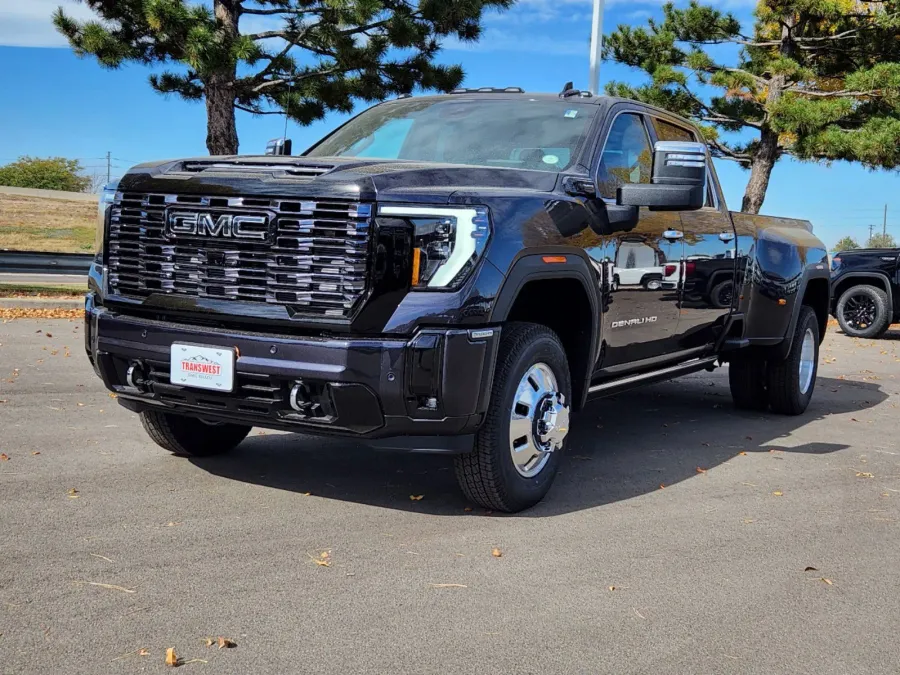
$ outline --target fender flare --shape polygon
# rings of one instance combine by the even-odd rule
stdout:
[[[829,310],[833,316],[836,311],[839,298],[834,292],[834,288],[842,283],[845,279],[879,279],[883,281],[888,299],[888,305],[891,311],[893,319],[893,300],[892,285],[889,278],[886,274],[878,272],[849,272],[839,276],[833,280],[831,284],[832,295]]]
[[[560,279],[573,279],[581,283],[590,304],[591,319],[589,356],[585,372],[579,375],[584,378],[585,385],[577,409],[581,409],[586,399],[592,373],[599,355],[600,341],[600,301],[597,274],[583,251],[574,251],[568,249],[564,251],[555,250],[538,253],[531,252],[516,259],[510,269],[494,303],[490,318],[491,323],[501,323],[507,320],[509,313],[520,293],[527,283],[534,281]],[[545,263],[542,258],[547,255],[565,255],[566,263]]]
[[[810,281],[816,279],[825,279],[828,284],[828,289],[829,297],[826,312],[831,304],[831,294],[830,273],[827,268],[820,269],[816,263],[807,266],[802,275],[791,311],[791,315],[785,336],[778,350],[781,358],[786,358],[790,351],[793,342],[795,329],[799,318],[800,310],[803,305],[802,301]],[[824,339],[824,333],[820,337],[820,341]]]

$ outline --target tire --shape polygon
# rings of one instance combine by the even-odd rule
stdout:
[[[819,351],[819,326],[817,317],[813,309],[802,305],[797,322],[790,351],[786,359],[781,361],[768,363],[767,384],[769,403],[774,412],[787,415],[800,415],[806,410],[815,388]]]
[[[462,490],[468,499],[488,509],[509,512],[517,512],[535,505],[546,495],[557,473],[568,427],[568,408],[571,397],[571,380],[565,352],[557,335],[545,326],[527,323],[511,323],[503,329],[490,403],[484,422],[476,435],[473,452],[455,456],[456,477]],[[514,448],[527,448],[518,455],[520,465],[529,447],[536,448],[542,442],[529,431],[514,439],[515,420],[519,421],[518,431],[534,428],[532,418],[548,407],[558,409],[555,428],[563,436],[555,450],[534,457],[534,464],[518,466],[513,457]],[[549,370],[553,377],[542,376],[545,383],[555,380],[556,386],[544,388],[563,396],[562,404],[554,394],[541,395],[542,388],[532,384],[541,366]],[[531,407],[518,402],[534,396]],[[535,470],[533,476],[524,474]],[[530,447],[523,440],[532,442]]]
[[[746,410],[763,411],[767,409],[769,404],[767,388],[767,365],[765,361],[752,359],[730,361],[728,372],[730,389],[735,407]]]
[[[714,286],[710,293],[710,303],[713,308],[720,309],[731,307],[733,298],[733,281],[729,279]],[[726,294],[726,291],[730,288],[731,292]]]
[[[839,325],[847,336],[865,338],[877,338],[882,336],[889,327],[892,317],[887,295],[882,289],[869,285],[858,285],[847,289],[839,298],[835,312]]]
[[[641,279],[641,284],[645,290],[652,291],[659,290],[662,286],[662,275],[656,274],[652,274],[646,275]]]
[[[233,424],[207,424],[198,419],[155,411],[145,411],[140,414],[142,425],[149,436],[159,446],[175,454],[181,455],[203,457],[219,455],[229,452],[240,444],[251,431],[251,427]]]

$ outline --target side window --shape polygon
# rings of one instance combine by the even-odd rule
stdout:
[[[658,140],[663,141],[680,141],[693,142],[697,140],[694,133],[688,129],[670,123],[654,117],[653,122]]]
[[[634,183],[649,183],[651,179],[652,153],[648,136],[641,117],[636,114],[621,114],[614,121],[601,156],[598,174],[598,189],[602,197],[615,198],[617,188],[622,185]]]

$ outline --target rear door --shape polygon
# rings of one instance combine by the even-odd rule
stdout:
[[[666,279],[668,268],[681,265],[683,250],[677,213],[654,212],[642,207],[639,222],[635,229],[603,237],[600,258],[605,266],[601,323],[604,349],[601,365],[605,368],[662,356],[676,350],[675,340],[678,321],[678,290],[676,282]],[[637,106],[618,104],[607,113],[606,131],[600,134],[606,139],[594,164],[599,194],[607,204],[614,204],[618,187],[624,184],[649,182],[651,177],[652,144],[645,116]]]
[[[684,260],[680,268],[679,282],[681,293],[677,338],[679,350],[696,349],[713,343],[730,310],[734,299],[735,277],[736,235],[732,221],[722,198],[713,166],[710,161],[706,205],[698,210],[687,210],[679,212],[684,245]],[[694,130],[674,120],[652,115],[650,129],[655,141],[703,141]]]

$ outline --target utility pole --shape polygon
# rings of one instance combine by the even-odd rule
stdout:
[[[874,227],[876,227],[872,224],[871,224],[867,227],[869,227],[869,241],[871,241],[873,236]]]
[[[887,202],[884,207],[883,229],[883,235],[886,235],[887,212]]]
[[[107,161],[107,184],[112,181],[111,180],[111,153],[109,150],[106,157]]]
[[[604,0],[593,0],[592,32],[591,36],[589,86],[589,90],[595,95],[599,95],[599,71],[601,59],[602,47],[602,28],[603,20]]]

